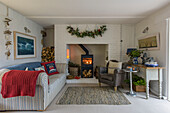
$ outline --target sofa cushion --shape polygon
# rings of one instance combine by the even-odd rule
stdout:
[[[45,71],[44,66],[42,66],[40,67],[34,68],[35,71],[40,71],[41,70]]]
[[[30,63],[25,63],[11,66],[7,67],[6,68],[6,69],[13,70],[25,70],[26,67],[28,67],[31,72],[32,70],[33,72],[34,68],[39,67],[41,67],[41,62],[28,62]]]
[[[63,73],[58,73],[60,74],[56,74],[49,76],[49,91],[53,91],[51,90],[53,89],[58,86],[56,85],[57,83],[62,81],[65,76],[65,74]]]
[[[55,82],[60,80],[60,79],[63,75],[63,73],[59,73],[61,74],[56,74],[49,76],[49,80],[50,84],[48,85],[51,85]]]
[[[40,64],[43,65],[47,74],[48,75],[50,75],[48,76],[60,73],[58,72],[55,64],[55,61],[50,61],[52,62],[45,62]]]

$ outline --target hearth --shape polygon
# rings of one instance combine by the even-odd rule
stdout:
[[[81,55],[81,77],[84,78],[93,78],[93,55],[90,55],[88,50],[81,44],[78,45],[87,53],[85,55]]]

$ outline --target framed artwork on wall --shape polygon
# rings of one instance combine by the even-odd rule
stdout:
[[[33,36],[23,33],[15,31],[13,32],[14,34],[14,59],[20,59],[31,58],[35,58],[36,56],[36,38],[37,37]]]
[[[159,50],[160,48],[160,34],[158,33],[153,33],[155,34],[151,34],[146,36],[139,39],[138,40],[138,45],[140,50]]]

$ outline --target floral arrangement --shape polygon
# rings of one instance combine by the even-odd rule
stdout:
[[[102,25],[104,26],[100,26],[99,29],[94,29],[94,31],[88,31],[88,30],[81,32],[80,33],[79,28],[74,29],[73,27],[69,26],[67,26],[68,33],[72,34],[70,35],[75,35],[75,36],[83,38],[87,36],[90,37],[95,38],[97,36],[101,36],[102,38],[102,33],[103,35],[106,30],[107,30],[106,25]]]
[[[132,51],[127,55],[131,58],[140,57],[143,52],[144,51],[138,50],[134,50]]]

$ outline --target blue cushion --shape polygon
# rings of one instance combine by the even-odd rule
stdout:
[[[27,66],[29,70],[32,71],[35,69],[33,68],[41,67],[41,62],[28,62],[30,63],[25,63],[11,66],[7,67],[6,68],[6,69],[13,70],[25,70],[25,69]]]

